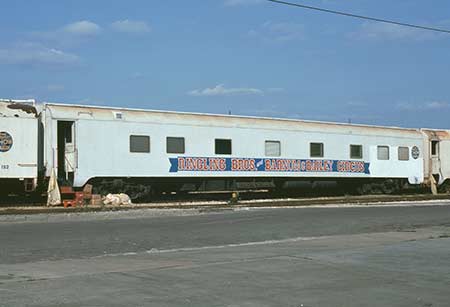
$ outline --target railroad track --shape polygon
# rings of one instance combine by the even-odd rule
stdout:
[[[113,211],[125,210],[148,209],[198,209],[199,211],[220,210],[248,207],[293,207],[317,205],[348,204],[355,204],[364,205],[378,203],[407,202],[421,201],[448,200],[450,203],[450,195],[446,194],[435,195],[429,194],[382,195],[347,196],[315,197],[279,198],[269,198],[266,193],[264,197],[256,198],[249,198],[254,194],[247,194],[243,193],[237,203],[231,204],[228,199],[222,197],[227,193],[214,193],[214,199],[203,200],[198,198],[189,200],[185,198],[183,199],[163,199],[150,203],[143,203],[124,206],[94,206],[72,207],[67,208],[61,207],[46,207],[44,203],[22,204],[3,204],[0,208],[0,215],[64,213]]]
[[[277,192],[271,192],[267,190],[244,190],[238,192],[240,202],[241,201],[264,200],[295,199],[319,199],[335,197],[340,198],[356,198],[359,196],[350,196],[341,190],[335,189],[313,188],[315,189],[300,190],[288,189]],[[229,201],[232,195],[233,191],[220,191],[218,192],[199,192],[177,193],[165,193],[154,196],[150,201],[141,201],[135,203],[148,203],[157,204],[179,202],[212,201],[219,201],[224,202]],[[16,207],[43,206],[46,202],[46,197],[44,195],[36,197],[22,196],[11,196],[4,199],[0,198],[0,207],[5,207],[18,206]],[[419,189],[407,191],[394,195],[368,195],[368,197],[382,197],[406,195],[406,194],[415,195],[423,194],[428,195],[427,191]]]

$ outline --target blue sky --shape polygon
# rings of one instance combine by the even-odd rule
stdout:
[[[0,98],[34,98],[43,101],[185,111],[236,114],[295,118],[412,127],[450,128],[450,35],[370,22],[273,4],[263,0],[193,0],[189,1],[107,0],[40,1],[14,0],[1,3],[0,36]],[[432,5],[424,0],[347,0],[297,0],[301,3],[377,17],[450,29],[450,1],[434,0]]]

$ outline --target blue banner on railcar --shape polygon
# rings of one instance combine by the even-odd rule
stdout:
[[[171,164],[169,173],[186,172],[199,172],[203,171],[214,172],[298,172],[351,173],[370,174],[369,168],[369,164],[362,161],[336,160],[323,160],[283,159],[257,158],[231,158],[209,157],[180,157],[176,158],[169,158]]]

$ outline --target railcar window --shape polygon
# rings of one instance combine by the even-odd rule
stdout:
[[[398,160],[403,161],[408,161],[409,159],[409,148],[407,147],[399,147],[398,150]]]
[[[378,146],[377,151],[377,156],[378,160],[389,160],[389,146]]]
[[[184,154],[185,152],[185,139],[182,137],[167,137],[166,142],[166,149],[167,153],[171,153]]]
[[[323,143],[310,143],[310,156],[313,157],[323,157],[324,155],[324,147]]]
[[[149,136],[137,135],[130,135],[130,152],[135,153],[150,153],[150,138]]]
[[[279,141],[265,141],[265,155],[269,157],[277,157],[281,156],[281,142]]]
[[[431,144],[431,154],[434,156],[438,155],[438,147],[439,141],[432,141]]]
[[[353,159],[362,159],[363,157],[363,149],[362,145],[350,145],[350,158]]]
[[[231,155],[232,153],[232,141],[229,139],[215,139],[215,154],[222,154]]]

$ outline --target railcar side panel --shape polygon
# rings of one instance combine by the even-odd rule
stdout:
[[[77,119],[76,125],[77,167],[74,180],[75,186],[82,186],[92,177],[193,177],[197,176],[210,177],[277,177],[358,178],[404,178],[415,184],[423,182],[423,140],[420,133],[407,134],[403,132],[396,134],[389,131],[383,135],[368,134],[356,129],[349,134],[330,131],[325,132],[308,130],[304,131],[299,123],[298,130],[289,130],[246,127],[207,126],[200,122],[196,125],[184,123],[182,119],[174,123],[160,123],[156,121],[138,122],[119,120],[105,120]],[[148,136],[150,140],[150,152],[140,153],[130,152],[130,138],[132,136]],[[185,152],[181,154],[166,154],[166,137],[183,137],[185,141]],[[214,149],[214,139],[232,139],[232,155],[216,155]],[[264,143],[268,140],[279,141],[281,145],[281,155],[274,157],[266,157]],[[414,146],[420,154],[405,161],[399,161],[397,152],[399,147],[407,147],[410,152]],[[324,143],[323,157],[311,158],[310,153],[310,142]],[[359,144],[363,146],[363,159],[351,159],[349,153],[349,144]],[[339,162],[352,163],[361,162],[367,169],[339,171]],[[378,160],[378,145],[389,146],[390,158],[385,161]],[[250,169],[232,167],[236,161],[254,161]],[[181,169],[180,164],[183,159],[194,159],[194,168]],[[224,159],[225,168],[210,168],[216,159]],[[265,164],[274,162],[275,168]],[[308,170],[308,163],[315,165]],[[306,165],[302,172],[302,163]]]
[[[39,123],[37,118],[5,117],[0,117],[0,179],[36,179],[38,176],[38,125]]]

